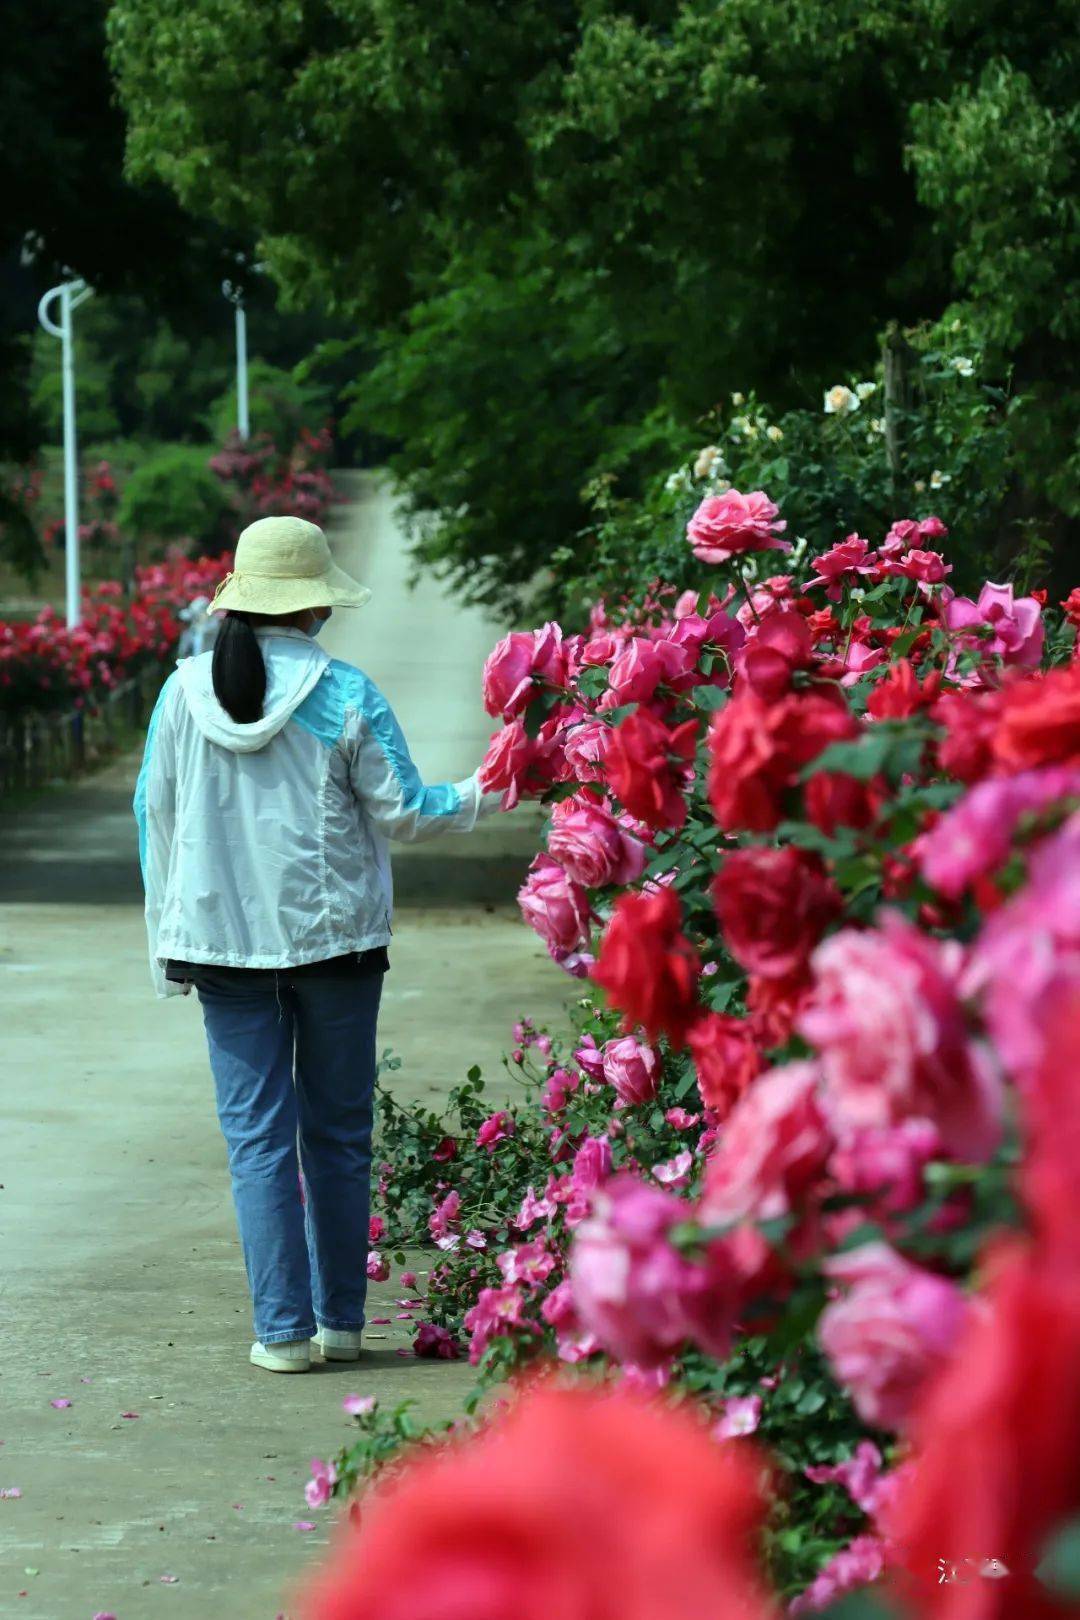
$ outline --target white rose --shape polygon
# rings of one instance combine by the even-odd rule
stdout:
[[[779,442],[784,438],[783,430],[777,425],[773,424],[768,427],[766,431],[767,437],[774,442]]]
[[[974,362],[970,357],[964,356],[956,356],[951,359],[950,364],[959,375],[963,377],[971,377],[974,373]]]
[[[826,414],[850,414],[858,409],[860,402],[856,393],[846,386],[837,384],[830,388],[824,396],[824,410]]]
[[[936,469],[931,472],[929,483],[932,489],[938,489],[951,480],[951,475],[946,474],[940,470]]]
[[[857,384],[855,392],[861,402],[876,392],[878,384],[874,381],[865,381]]]
[[[709,445],[700,450],[693,464],[693,474],[696,479],[707,479],[715,472],[723,470],[723,459],[721,449],[714,445]]]
[[[745,395],[741,392],[736,391],[731,394],[731,403],[737,407],[742,406],[745,402]]]

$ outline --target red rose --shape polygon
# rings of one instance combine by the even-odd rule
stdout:
[[[469,1439],[422,1448],[366,1494],[358,1523],[341,1527],[325,1570],[318,1573],[300,1610],[305,1620],[567,1620],[765,1620],[776,1612],[764,1594],[754,1555],[763,1512],[761,1465],[746,1440],[719,1446],[695,1417],[643,1396],[599,1390],[540,1388],[527,1392],[509,1412]]]
[[[945,728],[945,735],[937,744],[938,763],[943,770],[967,783],[974,783],[986,775],[993,764],[991,748],[1000,713],[1003,694],[999,691],[978,692],[970,691],[943,693],[932,710],[932,719]]]
[[[751,977],[747,993],[747,1005],[750,1027],[757,1041],[766,1049],[782,1046],[790,1039],[796,1019],[805,1004],[812,981],[808,973],[797,972],[789,978],[779,979]]]
[[[709,1011],[691,1025],[687,1039],[697,1075],[699,1092],[704,1106],[725,1118],[762,1069],[761,1055],[745,1020]]]
[[[667,888],[658,892],[625,895],[618,900],[602,940],[592,979],[607,991],[610,1003],[624,1013],[624,1026],[628,1031],[639,1025],[653,1042],[663,1032],[677,1048],[685,1044],[687,1030],[698,1011],[697,987],[701,967],[697,953],[681,931],[681,908],[676,894]]]
[[[696,743],[697,723],[691,719],[671,731],[645,709],[637,709],[627,716],[612,733],[605,762],[608,781],[614,793],[628,812],[654,829],[673,829],[683,826],[687,814],[685,796],[689,766],[693,759]]]
[[[885,676],[873,689],[867,703],[868,713],[876,720],[907,718],[935,700],[939,692],[941,678],[939,671],[932,672],[922,684],[908,658],[900,658],[889,666]]]
[[[771,831],[780,819],[779,794],[785,778],[770,729],[770,707],[750,689],[740,692],[715,714],[709,733],[710,766],[708,780],[708,794],[717,822],[725,830]]]
[[[805,619],[796,610],[780,609],[767,615],[738,656],[737,665],[741,679],[765,702],[773,702],[791,690],[794,671],[810,669],[813,661],[811,634]]]
[[[843,773],[819,772],[808,781],[805,788],[804,805],[807,818],[827,836],[831,837],[840,826],[862,830],[873,824],[885,799],[887,790],[881,777],[866,783]]]
[[[911,1425],[914,1447],[896,1503],[885,1512],[883,1530],[897,1548],[898,1586],[917,1581],[923,1620],[1058,1620],[1076,1610],[1062,1603],[1034,1575],[1047,1541],[1080,1507],[1080,1282],[1076,1266],[1050,1267],[1021,1239],[1003,1242],[983,1268],[991,1274],[985,1310],[976,1311],[948,1366],[923,1395]],[[943,1558],[959,1563],[972,1558],[964,1579],[939,1583],[935,1574]],[[988,1557],[1001,1562],[1009,1574],[998,1580],[979,1579],[978,1562]]]
[[[797,784],[802,769],[829,745],[858,736],[858,725],[842,699],[811,693],[789,695],[776,703],[766,704],[751,690],[744,690],[715,715],[709,734],[711,762],[708,784],[709,798],[719,825],[725,830],[772,831],[783,817],[785,795]]]
[[[1000,719],[991,746],[996,760],[1010,770],[1020,770],[1053,763],[1071,763],[1080,760],[1080,664],[1073,663],[1065,668],[1053,670],[1044,675],[1020,681],[1005,691]]]
[[[840,913],[842,901],[818,856],[790,846],[782,848],[749,848],[727,855],[712,886],[712,896],[728,951],[747,972],[775,979],[789,976],[804,968],[810,954],[831,921]]]

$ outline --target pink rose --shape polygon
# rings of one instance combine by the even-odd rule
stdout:
[[[604,1052],[598,1047],[594,1037],[587,1033],[582,1038],[582,1045],[573,1052],[574,1059],[582,1070],[590,1079],[599,1080],[604,1079]]]
[[[845,1594],[870,1586],[880,1578],[886,1567],[886,1542],[872,1534],[857,1535],[845,1548],[833,1556],[818,1573],[809,1587],[789,1604],[787,1613],[793,1620],[831,1608]]]
[[[570,1176],[570,1194],[566,1201],[565,1223],[570,1227],[577,1226],[592,1210],[592,1194],[611,1176],[612,1158],[610,1144],[606,1135],[597,1138],[587,1137],[575,1153]]]
[[[582,783],[604,780],[604,763],[610,742],[611,728],[602,722],[593,720],[584,720],[580,722],[571,722],[566,728],[563,744],[564,757],[576,780]]]
[[[791,550],[791,544],[776,537],[787,527],[785,521],[777,521],[778,509],[761,490],[744,495],[733,489],[723,494],[709,497],[702,502],[687,524],[687,536],[695,556],[703,562],[720,564],[745,551]]]
[[[671,685],[692,670],[695,659],[686,648],[673,641],[661,641],[635,637],[627,642],[612,664],[609,676],[609,689],[604,699],[613,707],[650,701],[660,683]]]
[[[818,1322],[818,1338],[838,1381],[848,1390],[862,1419],[875,1427],[902,1430],[928,1377],[945,1363],[957,1342],[968,1312],[964,1297],[953,1283],[907,1261],[885,1244],[874,1241],[832,1258],[824,1263],[824,1272],[847,1285],[846,1297],[827,1305]]]
[[[486,1118],[477,1132],[476,1142],[477,1146],[485,1148],[489,1153],[494,1151],[497,1145],[515,1134],[516,1127],[514,1119],[505,1111],[501,1110]]]
[[[659,1066],[658,1056],[652,1048],[630,1035],[607,1042],[603,1050],[603,1076],[614,1088],[622,1104],[626,1106],[639,1106],[651,1100],[656,1094]]]
[[[824,553],[811,560],[811,568],[819,577],[810,583],[809,588],[825,584],[827,599],[838,602],[842,596],[842,581],[849,575],[852,583],[861,575],[873,574],[877,565],[877,554],[870,550],[868,541],[854,532]]]
[[[767,1220],[793,1212],[823,1174],[832,1142],[817,1096],[820,1073],[815,1063],[800,1062],[773,1069],[755,1081],[736,1104],[725,1125],[718,1148],[708,1162],[701,1202],[705,1219],[723,1224],[751,1219]]]
[[[536,758],[535,741],[529,737],[521,720],[516,719],[493,735],[479,770],[479,783],[484,792],[503,792],[503,808],[513,809],[529,786],[529,774]]]
[[[535,631],[510,633],[497,644],[485,662],[482,679],[483,698],[487,712],[511,720],[525,709],[537,685],[566,686],[567,668],[561,628],[552,622]]]
[[[931,1120],[939,1131],[944,1150],[970,1162],[986,1162],[1000,1137],[1002,1103],[1000,1082],[985,1050],[970,1036],[958,987],[964,952],[958,942],[933,940],[897,913],[884,912],[876,930],[844,930],[824,940],[811,958],[816,980],[811,1002],[796,1022],[800,1032],[820,1049],[826,1103],[838,1133],[861,1126],[885,1126],[913,1116]]]
[[[1025,816],[1065,800],[1080,800],[1080,768],[1073,766],[1051,766],[1022,772],[1014,776],[989,779],[974,786],[917,841],[918,864],[925,880],[939,893],[951,899],[957,899],[976,880],[1002,866],[1012,853],[1017,826]]]
[[[1080,983],[1080,812],[1075,812],[1058,832],[1040,842],[1030,859],[1027,884],[990,916],[973,948],[963,982],[964,991],[981,999],[984,1015],[997,1049],[1013,1077],[1023,1086],[1029,1085],[1046,1055],[1052,1013]]]
[[[943,617],[947,629],[957,632],[960,646],[979,649],[985,657],[1000,658],[1006,664],[1029,669],[1037,668],[1042,658],[1044,635],[1041,605],[1034,597],[1015,598],[1012,584],[999,585],[989,582],[982,587],[977,602],[965,597],[954,597],[944,606]]]
[[[830,1175],[840,1191],[863,1196],[875,1195],[876,1208],[889,1213],[911,1210],[920,1202],[924,1194],[924,1171],[927,1164],[942,1152],[936,1127],[928,1120],[911,1118],[888,1127],[861,1127],[848,1133],[835,1149],[829,1163]]]
[[[730,1397],[723,1403],[723,1414],[712,1430],[716,1439],[725,1440],[745,1436],[755,1432],[759,1426],[762,1404],[761,1396]]]
[[[428,1222],[429,1231],[439,1247],[446,1248],[457,1247],[458,1239],[453,1230],[457,1223],[461,1206],[461,1196],[455,1191],[451,1191],[436,1207]]]
[[[501,1287],[486,1287],[481,1290],[473,1307],[464,1314],[463,1325],[470,1334],[469,1360],[474,1365],[479,1362],[492,1339],[504,1335],[514,1328],[524,1328],[530,1326],[524,1314],[524,1299],[518,1285],[506,1285]]]
[[[531,864],[526,881],[518,893],[519,906],[526,921],[552,947],[569,952],[586,942],[588,935],[590,910],[585,890],[570,877],[559,862],[544,854],[538,854]]]
[[[887,572],[893,575],[907,578],[921,583],[930,585],[942,583],[948,573],[952,571],[952,565],[946,563],[941,554],[934,551],[914,548],[898,559],[887,563]]]
[[[624,886],[634,883],[643,873],[648,854],[641,842],[624,831],[609,811],[584,796],[575,796],[557,803],[553,810],[548,838],[548,848],[552,856],[560,862],[572,879],[588,888],[597,888],[612,884]]]
[[[624,1174],[614,1177],[594,1198],[595,1214],[578,1229],[570,1256],[574,1308],[581,1323],[618,1361],[648,1368],[661,1366],[688,1338],[719,1358],[727,1354],[737,1307],[737,1277],[721,1245],[714,1245],[708,1260],[700,1264],[689,1261],[669,1243],[670,1228],[685,1221],[691,1210],[681,1199]]]
[[[368,1254],[366,1270],[367,1277],[372,1281],[383,1282],[389,1279],[391,1272],[389,1263],[378,1249],[371,1249]]]
[[[381,1216],[372,1216],[369,1220],[369,1242],[376,1243],[382,1239],[385,1234],[385,1223]]]

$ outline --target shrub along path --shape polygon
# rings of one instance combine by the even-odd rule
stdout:
[[[270,1620],[287,1609],[286,1584],[328,1539],[330,1510],[308,1510],[302,1494],[311,1455],[332,1456],[349,1431],[340,1401],[347,1392],[374,1393],[388,1403],[412,1395],[423,1417],[456,1411],[470,1378],[467,1367],[397,1355],[409,1343],[408,1324],[395,1321],[397,1286],[373,1286],[371,1315],[391,1317],[359,1367],[322,1365],[305,1378],[277,1378],[249,1367],[250,1317],[197,1007],[190,999],[156,1003],[149,986],[129,798],[137,761],[130,757],[85,784],[0,821],[0,985],[4,1128],[0,1183],[0,1244],[4,1257],[0,1328],[0,1488],[20,1487],[22,1498],[0,1500],[0,1612],[38,1620],[89,1620],[100,1611],[124,1620],[228,1614],[232,1620]],[[398,911],[380,1037],[404,1058],[391,1083],[405,1096],[441,1097],[476,1060],[491,1080],[517,1014],[558,1021],[568,985],[508,904],[533,828],[507,821],[475,860],[466,840],[448,841],[400,862]],[[480,663],[498,628],[459,630],[459,611],[444,603],[436,682],[398,688],[389,649],[414,636],[418,606],[400,590],[400,568],[379,549],[395,538],[380,496],[340,512],[335,538],[343,561],[379,578],[378,620],[334,623],[330,650],[356,659],[389,691],[427,777],[466,772],[488,731],[476,697]]]

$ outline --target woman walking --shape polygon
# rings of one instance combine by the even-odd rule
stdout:
[[[391,932],[392,894],[388,839],[416,840],[470,828],[500,800],[482,794],[477,775],[456,784],[424,787],[387,699],[359,669],[329,658],[314,639],[334,607],[363,607],[371,593],[334,564],[321,529],[297,517],[253,522],[238,539],[234,569],[218,590],[212,609],[223,616],[212,651],[182,662],[166,682],[152,716],[135,797],[152,972],[160,996],[196,990],[202,1008],[244,1259],[254,1308],[253,1364],[279,1373],[308,1370],[312,1340],[328,1359],[357,1360],[364,1321],[377,1015]]]

